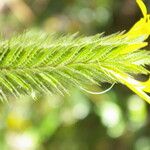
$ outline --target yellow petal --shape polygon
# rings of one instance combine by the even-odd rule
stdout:
[[[120,53],[121,54],[125,54],[135,51],[144,47],[148,45],[148,43],[146,42],[141,42],[143,43],[133,44],[129,45],[124,48]]]
[[[145,39],[147,39],[150,34],[150,19],[148,19],[149,17],[148,15],[147,18],[148,16],[147,20],[147,22],[145,18],[143,18],[136,23],[129,31],[127,34],[127,36],[131,38],[135,38],[141,36],[145,36]]]
[[[128,76],[129,77],[126,77],[120,74],[116,74],[116,75],[120,81],[124,84],[129,88],[143,99],[150,104],[150,98],[143,90],[145,89],[143,85],[142,86],[141,82],[138,81]]]
[[[141,36],[143,36],[144,34],[146,40],[150,34],[150,15],[148,14],[147,13],[147,9],[145,5],[142,0],[136,0],[136,1],[140,8],[142,12],[144,17],[139,20],[129,31],[126,35],[127,37],[131,38],[135,38]]]
[[[149,90],[150,85],[150,81],[144,83],[136,80],[131,77],[127,74],[114,69],[110,70],[111,69],[102,68],[117,78],[121,83],[125,85],[138,95],[143,99],[150,104],[150,97],[144,92],[148,92]]]
[[[145,82],[142,83],[143,87],[144,86],[143,90],[146,92],[150,93],[150,77],[149,80]]]
[[[136,1],[140,8],[142,12],[144,17],[146,17],[147,13],[147,9],[145,5],[142,0],[136,0]]]

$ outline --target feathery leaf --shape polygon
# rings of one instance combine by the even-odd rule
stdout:
[[[143,66],[150,63],[150,56],[148,51],[142,50],[143,51],[138,50],[140,46],[143,42],[144,38],[140,37],[132,38],[128,38],[122,33],[118,33],[108,36],[98,35],[86,37],[81,36],[77,36],[77,34],[69,35],[46,34],[46,33],[28,31],[18,36],[14,36],[7,40],[2,41],[0,44],[0,86],[1,90],[0,95],[0,99],[2,100],[7,98],[7,95],[12,95],[19,96],[23,94],[32,94],[33,91],[41,93],[47,92],[51,94],[53,93],[57,93],[62,95],[69,92],[70,87],[73,86],[83,89],[87,86],[93,84],[100,85],[101,82],[107,82],[111,83],[122,82],[113,74],[106,70],[116,70],[116,68],[121,72],[132,75],[133,74],[142,73],[146,74],[149,72]],[[127,52],[123,51],[132,45],[132,49]]]

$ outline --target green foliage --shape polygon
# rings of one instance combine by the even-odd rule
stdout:
[[[101,34],[96,35],[87,37],[79,36],[77,34],[69,35],[47,34],[42,32],[34,32],[30,31],[17,36],[13,36],[13,37],[7,40],[2,40],[0,44],[0,88],[1,100],[7,100],[10,94],[16,97],[20,96],[23,94],[34,95],[34,93],[65,94],[73,86],[83,89],[88,86],[93,84],[100,85],[101,82],[107,82],[112,83],[119,82],[116,77],[102,68],[112,69],[110,68],[115,68],[122,72],[130,74],[139,74],[143,73],[146,74],[149,72],[143,66],[150,63],[150,56],[148,51],[135,49],[127,53],[123,51],[131,45],[142,43],[145,37],[141,37],[134,39],[130,39],[124,36],[123,37],[123,33],[119,33],[108,36],[104,36]]]

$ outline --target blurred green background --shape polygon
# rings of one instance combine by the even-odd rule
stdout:
[[[150,150],[150,105],[147,104],[123,85],[114,85],[112,90],[105,94],[101,95],[92,95],[82,92],[77,89],[70,89],[71,94],[63,97],[56,95],[52,97],[45,95],[39,96],[37,101],[33,101],[30,96],[25,96],[20,99],[13,99],[13,97],[9,103],[0,103],[0,150]],[[0,33],[7,38],[14,34],[22,32],[22,31],[35,28],[49,32],[73,33],[78,31],[82,34],[86,35],[90,35],[106,31],[105,32],[106,35],[119,31],[127,30],[141,17],[141,13],[134,0],[0,0]],[[150,2],[145,0],[146,5],[150,8]],[[110,85],[104,85],[104,89]],[[99,88],[98,91],[103,90]]]

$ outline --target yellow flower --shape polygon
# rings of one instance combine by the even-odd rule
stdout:
[[[107,70],[108,72],[112,74],[123,84],[124,84],[134,92],[142,98],[147,102],[150,104],[150,98],[146,93],[146,92],[150,93],[150,78],[149,80],[145,82],[141,82],[134,79],[134,78],[127,74],[122,72],[120,72],[116,69],[111,68],[113,69],[111,70]],[[136,0],[136,1],[140,8],[142,12],[143,16],[144,17],[140,19],[125,35],[126,38],[132,39],[137,38],[141,36],[145,38],[142,39],[145,40],[149,37],[150,33],[150,14],[147,14],[147,10],[145,5],[142,0]],[[137,44],[133,44],[128,46],[121,52],[124,54],[129,53],[141,48],[145,47],[148,43],[146,42],[141,42]]]

